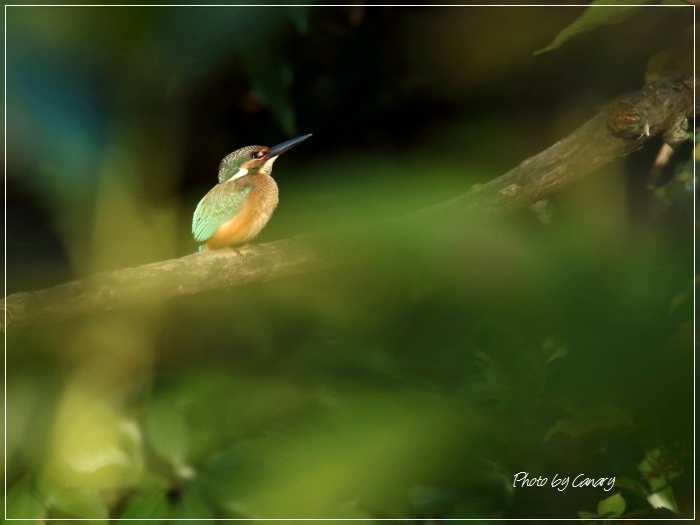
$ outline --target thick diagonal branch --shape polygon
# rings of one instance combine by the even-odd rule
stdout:
[[[673,146],[685,139],[686,119],[698,112],[693,96],[697,78],[677,77],[649,84],[642,91],[618,98],[602,112],[565,138],[544,151],[526,160],[509,172],[456,198],[392,222],[394,227],[404,221],[437,217],[479,220],[508,213],[533,203],[594,171],[602,165],[642,147],[649,138],[661,134],[666,142]],[[308,236],[234,250],[198,253],[181,258],[97,275],[40,291],[17,293],[5,298],[5,321],[2,328],[27,327],[57,322],[96,312],[102,312],[135,304],[146,299],[163,299],[249,283],[266,281],[335,267],[348,262],[333,256],[334,251],[325,249],[327,239]]]

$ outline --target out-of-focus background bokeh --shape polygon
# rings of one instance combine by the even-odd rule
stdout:
[[[339,270],[190,296],[7,334],[7,517],[42,518],[204,518],[227,517],[462,518],[690,517],[693,513],[693,140],[680,147],[662,169],[653,169],[662,142],[657,138],[627,159],[610,165],[535,207],[489,225],[450,224],[390,240],[393,256],[362,265],[362,253],[347,254],[356,263]],[[10,7],[6,9],[7,293],[40,289],[99,272],[179,257],[196,251],[189,224],[197,201],[215,184],[219,161],[229,152],[249,144],[273,145],[300,134],[315,134],[274,165],[281,203],[258,242],[317,232],[352,232],[352,225],[411,212],[451,198],[497,176],[572,132],[617,95],[639,89],[646,80],[684,71],[692,54],[693,8],[683,5],[609,9],[596,17],[584,7],[481,7],[401,8],[358,5],[351,7]],[[610,493],[596,487],[512,487],[517,472],[546,477],[617,478]]]

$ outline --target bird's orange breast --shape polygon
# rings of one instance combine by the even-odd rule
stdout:
[[[231,219],[221,225],[211,237],[205,243],[205,250],[215,250],[231,245],[241,244],[257,236],[267,223],[278,203],[278,192],[277,185],[269,175],[258,174],[248,197],[238,213]]]

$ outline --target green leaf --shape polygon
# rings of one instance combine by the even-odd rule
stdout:
[[[45,503],[50,509],[72,517],[81,518],[104,519],[108,518],[109,513],[107,507],[103,501],[98,489],[68,488],[47,487],[42,489],[45,499]]]
[[[653,472],[653,467],[649,461],[648,459],[643,459],[637,466],[638,470],[642,473],[645,474]]]
[[[597,507],[598,515],[605,518],[612,518],[620,516],[624,513],[626,507],[626,503],[620,492],[599,502]]]
[[[555,49],[576,35],[590,31],[600,26],[612,24],[621,22],[629,18],[642,8],[639,4],[651,3],[651,0],[596,0],[591,4],[581,16],[559,33],[552,43],[548,46],[535,52],[535,55]],[[638,5],[618,5],[620,4],[636,4]]]
[[[632,478],[624,476],[620,476],[616,478],[615,485],[620,487],[628,491],[633,492],[636,496],[641,498],[645,498],[649,491],[638,481]]]
[[[674,495],[673,490],[669,485],[666,488],[658,492],[648,495],[647,498],[648,502],[655,508],[666,508],[677,514],[678,510]]]
[[[592,519],[599,518],[597,514],[585,511],[579,511],[578,514],[581,519]]]
[[[210,519],[214,517],[213,513],[203,498],[195,491],[189,490],[191,491],[186,492],[182,498],[178,503],[173,510],[172,518],[181,519],[195,519],[199,520],[204,519]]]
[[[201,470],[197,478],[197,485],[208,497],[221,504],[240,497],[244,488],[251,484],[251,472],[262,467],[245,451],[234,448],[219,452],[213,456]]]
[[[419,515],[445,515],[449,514],[450,509],[453,504],[453,497],[446,491],[440,487],[430,486],[416,486],[411,491],[409,495],[412,506]]]
[[[652,492],[656,492],[659,491],[668,485],[668,483],[666,475],[662,475],[657,477],[652,477],[648,479],[649,485]]]
[[[164,518],[169,518],[169,509],[166,491],[159,490],[155,492],[136,496],[129,503],[123,512],[120,517],[126,519],[141,518],[145,519]],[[120,520],[117,522],[126,525],[127,521]],[[127,523],[141,523],[131,521]],[[153,523],[162,523],[157,521]]]
[[[40,519],[45,517],[46,510],[43,504],[35,497],[31,482],[25,478],[15,483],[10,489],[7,494],[7,517],[11,519]]]
[[[544,442],[548,441],[552,436],[558,433],[563,433],[574,439],[578,439],[587,434],[599,428],[612,428],[623,425],[631,424],[631,418],[624,410],[617,407],[607,405],[603,405],[589,410],[579,411],[573,417],[569,417],[558,420],[546,433],[543,439]]]
[[[155,452],[175,466],[180,466],[184,464],[188,449],[188,434],[183,416],[173,404],[160,400],[149,404],[147,411],[146,426],[146,434],[149,442]]]

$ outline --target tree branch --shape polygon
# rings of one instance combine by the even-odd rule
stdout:
[[[526,160],[509,172],[454,199],[412,214],[398,221],[436,217],[456,216],[477,220],[506,214],[533,203],[594,171],[601,166],[640,148],[649,138],[660,134],[668,145],[677,146],[686,139],[687,118],[698,112],[693,95],[698,79],[694,77],[676,77],[649,84],[642,91],[617,98],[602,112],[565,138],[544,151]],[[240,249],[198,253],[181,258],[100,274],[40,291],[16,293],[5,298],[4,312],[6,316],[0,329],[37,326],[66,320],[90,313],[107,311],[155,299],[159,300],[254,282],[262,282],[336,267],[348,262],[332,256],[332,250],[325,250],[323,236],[307,236],[261,245],[247,246]]]

